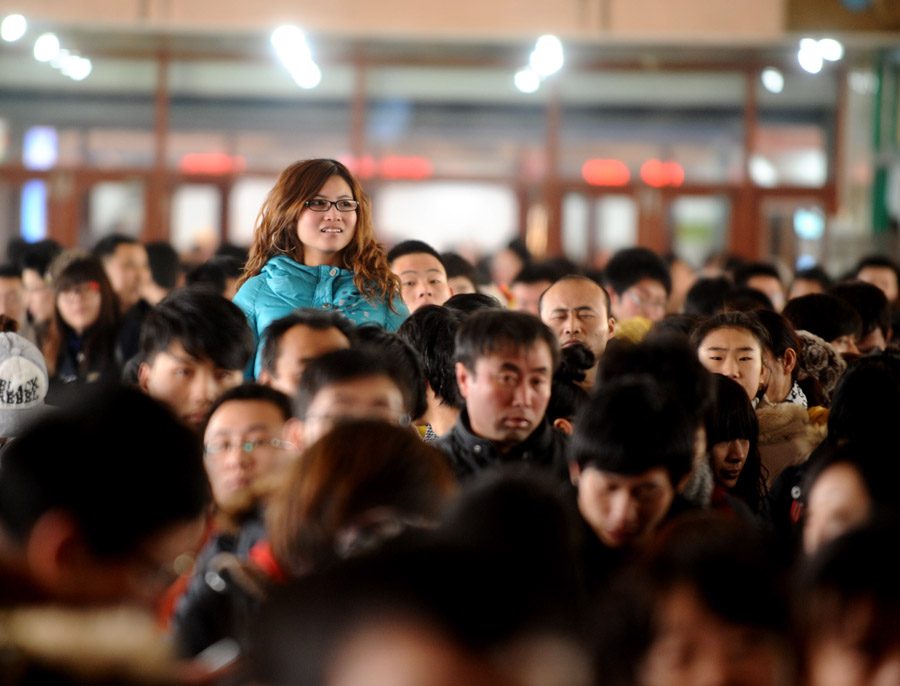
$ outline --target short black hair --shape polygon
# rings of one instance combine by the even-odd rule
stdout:
[[[275,320],[264,330],[262,338],[263,342],[260,356],[262,369],[274,374],[277,361],[280,354],[280,342],[285,333],[296,326],[303,326],[320,331],[325,331],[334,327],[347,337],[348,341],[352,344],[354,340],[354,328],[351,322],[338,312],[317,310],[312,308],[299,308],[284,317]]]
[[[863,257],[857,264],[853,273],[856,275],[865,267],[874,267],[891,269],[897,277],[898,285],[900,285],[900,269],[895,261],[882,255],[869,255]]]
[[[558,271],[553,265],[540,262],[531,262],[524,265],[512,280],[510,286],[517,283],[528,284],[535,284],[546,281],[552,284],[559,276]]]
[[[630,475],[638,475],[657,467],[664,467],[674,487],[692,470],[696,428],[680,404],[670,401],[655,380],[649,375],[622,376],[600,386],[596,392],[582,407],[575,421],[575,430],[569,445],[569,461],[576,463],[582,469],[592,467],[601,471]]]
[[[247,383],[232,388],[221,394],[215,401],[208,412],[201,431],[200,435],[204,434],[211,417],[224,404],[231,401],[248,401],[267,402],[276,408],[282,416],[285,422],[293,416],[292,400],[287,395],[276,389],[256,383]]]
[[[383,359],[385,364],[394,370],[392,376],[397,381],[403,393],[406,410],[412,420],[422,416],[427,411],[427,395],[421,357],[415,349],[395,332],[390,332],[377,325],[365,325],[356,328],[356,341],[359,346],[369,349]]]
[[[541,320],[531,314],[500,309],[486,309],[474,313],[463,322],[457,332],[455,343],[455,359],[472,372],[478,358],[512,347],[515,348],[530,347],[541,341],[548,345],[552,359],[553,373],[558,365],[560,352],[557,337]]]
[[[455,336],[463,317],[461,313],[436,305],[427,305],[416,310],[402,324],[396,333],[420,353],[425,379],[442,405],[458,408],[462,405],[454,369]]]
[[[399,376],[397,369],[373,348],[361,347],[332,351],[310,361],[303,373],[293,405],[294,416],[303,420],[315,396],[325,387],[333,384],[346,382],[357,379],[379,376],[388,376],[403,394],[405,380]]]
[[[777,269],[774,265],[763,262],[749,262],[736,267],[734,271],[734,280],[736,284],[741,285],[747,284],[748,280],[756,276],[766,276],[773,277],[781,283],[781,277]]]
[[[797,361],[792,371],[792,381],[796,381],[800,367],[800,356],[802,352],[802,346],[799,338],[790,322],[781,315],[773,311],[763,309],[755,311],[754,315],[766,329],[769,334],[771,347],[769,349],[777,360],[782,360],[788,349],[793,349],[797,356]]]
[[[748,312],[763,309],[774,311],[774,306],[771,300],[767,294],[760,290],[744,284],[734,286],[726,293],[725,300],[725,310],[731,310]]]
[[[165,352],[173,341],[179,342],[190,355],[197,357],[207,357],[219,368],[231,370],[243,370],[250,361],[254,347],[253,335],[243,312],[234,304],[220,295],[201,288],[181,288],[172,292],[148,313],[142,328],[140,340],[141,359],[150,365],[158,353]]]
[[[710,316],[724,309],[726,298],[733,287],[733,282],[725,276],[699,278],[687,292],[683,309],[686,314]]]
[[[102,261],[108,257],[112,256],[120,245],[126,245],[141,244],[136,238],[119,233],[114,233],[103,237],[95,244],[92,252],[94,256]]]
[[[829,342],[846,335],[854,334],[858,339],[862,334],[862,320],[857,312],[847,301],[834,295],[826,293],[813,293],[789,300],[781,313],[792,323],[796,331],[806,330]]]
[[[0,278],[10,278],[21,279],[21,271],[15,264],[7,262],[0,264]]]
[[[497,298],[486,293],[462,293],[451,296],[448,300],[443,303],[443,307],[468,315],[480,310],[487,309],[506,309]]]
[[[62,251],[62,246],[57,242],[51,239],[45,239],[29,245],[28,244],[21,257],[21,270],[30,269],[36,271],[41,277],[45,277],[49,267],[52,262]]]
[[[5,447],[0,472],[0,521],[5,532],[18,542],[25,542],[35,522],[47,511],[58,509],[67,511],[77,522],[91,551],[100,557],[115,558],[134,553],[148,538],[172,525],[196,519],[205,512],[211,498],[198,436],[155,400],[135,389],[117,387],[89,395],[78,405],[49,415]]]
[[[390,265],[397,259],[404,256],[412,254],[427,254],[434,257],[444,266],[441,255],[432,247],[423,241],[417,240],[406,240],[399,243],[390,250],[387,254],[387,260]]]
[[[623,293],[636,283],[646,278],[659,282],[664,288],[667,294],[671,293],[672,283],[669,267],[663,258],[647,248],[639,247],[633,247],[618,251],[609,261],[604,270],[604,275],[606,286],[618,294]]]
[[[897,418],[900,414],[900,358],[891,353],[881,353],[862,357],[850,363],[835,385],[827,421],[829,441],[881,441],[884,446],[896,445],[897,429]]]
[[[479,283],[477,271],[474,265],[457,253],[451,252],[443,252],[440,257],[445,269],[448,278],[459,277],[463,277],[469,279],[476,287]]]
[[[826,271],[820,266],[817,265],[806,269],[796,271],[794,275],[794,281],[800,280],[804,280],[816,282],[821,286],[823,291],[828,289],[832,284],[833,281]]]
[[[839,283],[829,288],[827,292],[842,299],[852,306],[860,316],[862,327],[861,333],[862,338],[878,328],[886,339],[892,329],[891,318],[891,307],[883,291],[872,284],[860,281]]]
[[[169,243],[164,241],[150,242],[145,246],[148,255],[148,259],[152,280],[159,287],[171,290],[175,288],[181,267],[179,255]]]

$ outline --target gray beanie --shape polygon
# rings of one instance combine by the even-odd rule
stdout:
[[[24,427],[43,414],[46,409],[44,402],[48,388],[48,374],[44,358],[36,346],[20,335],[10,332],[1,332],[0,337],[0,437],[7,438],[14,437],[20,434]]]

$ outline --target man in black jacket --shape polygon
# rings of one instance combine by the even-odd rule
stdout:
[[[452,467],[460,479],[466,479],[487,468],[507,463],[525,462],[545,468],[565,478],[564,437],[553,430],[544,418],[550,395],[552,378],[559,356],[557,337],[537,318],[528,314],[503,310],[487,310],[474,314],[461,325],[456,337],[456,379],[465,404],[455,426],[435,444],[448,455]]]

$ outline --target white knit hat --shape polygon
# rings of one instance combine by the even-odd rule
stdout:
[[[30,341],[15,333],[3,331],[0,335],[0,437],[8,438],[19,435],[25,426],[44,413],[46,408],[44,402],[48,388],[48,375],[44,358],[38,349]]]

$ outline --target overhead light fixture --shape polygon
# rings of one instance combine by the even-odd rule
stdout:
[[[23,37],[27,29],[27,22],[24,16],[20,14],[11,14],[4,18],[0,26],[0,38],[7,42],[14,42]]]
[[[818,47],[823,59],[827,61],[838,61],[842,59],[844,55],[844,48],[842,44],[835,39],[829,38],[825,38],[818,41]]]
[[[537,41],[534,51],[531,53],[529,63],[533,70],[541,77],[546,77],[560,70],[564,62],[564,56],[562,43],[556,36],[550,35],[543,35]]]
[[[774,94],[778,94],[782,92],[784,88],[784,78],[782,72],[776,68],[772,67],[768,67],[761,72],[761,81],[766,90]]]
[[[306,89],[315,88],[321,81],[321,70],[312,58],[311,52],[305,36],[298,26],[291,25],[282,25],[274,30],[271,36],[271,42],[280,59],[299,87]]]
[[[38,37],[34,44],[33,53],[36,60],[40,62],[49,62],[56,56],[60,49],[60,43],[56,35],[52,33],[44,33]]]
[[[823,58],[818,43],[815,39],[805,38],[800,40],[800,46],[798,52],[798,61],[801,67],[809,73],[814,74],[819,73],[823,66]]]
[[[539,89],[541,80],[539,75],[532,69],[527,67],[516,72],[514,79],[515,86],[520,92],[529,94],[535,92]]]

